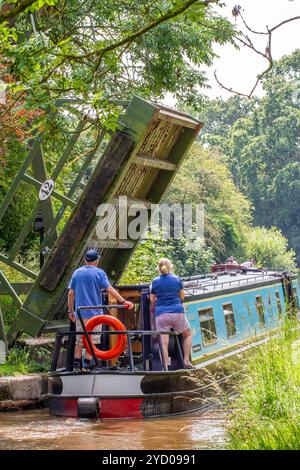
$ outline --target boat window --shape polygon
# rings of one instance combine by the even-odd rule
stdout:
[[[224,304],[223,306],[223,310],[225,319],[227,336],[228,338],[232,337],[236,335],[236,328],[234,315],[233,308],[232,304]]]
[[[265,324],[264,309],[263,300],[262,302],[262,298],[259,294],[257,297],[256,295],[256,301],[255,305],[257,313],[259,318],[259,322],[262,324]]]
[[[280,317],[282,314],[282,307],[281,302],[280,295],[279,291],[276,291],[275,294],[276,295],[277,309]]]
[[[297,288],[295,287],[293,287],[293,294],[295,303],[295,307],[298,309],[300,308],[299,303],[299,299],[297,291]]]
[[[272,293],[268,292],[268,305],[271,306],[272,304],[271,294]]]
[[[200,323],[200,326],[202,335],[204,346],[208,346],[215,343],[217,340],[216,330],[213,312],[213,308],[204,308],[206,309],[201,309],[198,311]]]

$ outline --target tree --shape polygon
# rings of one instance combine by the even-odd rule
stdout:
[[[2,142],[1,152],[9,163],[1,175],[0,190],[0,199],[3,198],[25,155],[25,147],[34,131],[41,129],[45,132],[43,137],[49,163],[48,173],[57,160],[59,153],[72,126],[67,115],[59,115],[50,123],[45,121],[47,112],[55,110],[58,97],[74,98],[81,102],[80,109],[94,118],[107,130],[114,130],[120,110],[118,100],[130,99],[134,93],[155,100],[162,98],[166,92],[173,92],[185,102],[202,102],[199,87],[206,80],[200,65],[211,63],[214,57],[213,46],[216,42],[222,44],[231,40],[234,29],[230,23],[212,10],[210,4],[219,3],[218,0],[141,0],[110,0],[106,2],[91,0],[71,0],[67,2],[60,0],[40,0],[31,4],[25,0],[10,3],[0,0],[0,22],[9,21],[0,25],[0,45],[2,53],[1,59],[0,80],[5,83],[10,98],[5,107],[0,109],[0,127],[5,133]],[[1,226],[1,246],[8,250],[14,242],[16,233],[26,220],[31,210],[30,198],[24,198],[22,191],[7,212]],[[35,114],[35,120],[26,120],[26,132],[19,140],[6,138],[8,134],[6,121],[12,117],[12,132],[22,133],[25,116],[30,113]],[[70,173],[76,172],[76,160],[80,158],[80,150],[69,168]],[[90,138],[93,147],[94,137],[91,131]],[[68,173],[64,179],[68,183]],[[24,11],[25,4],[29,7]]]
[[[3,113],[0,128],[0,163],[1,167],[0,178],[0,202],[8,191],[11,183],[23,160],[26,152],[25,143],[28,136],[28,131],[32,127],[33,123],[37,123],[42,114],[39,110],[24,110],[22,100],[15,103],[16,107],[13,111],[9,109],[13,99],[9,89],[2,92],[3,99],[0,103],[0,114]],[[8,209],[0,224],[0,249],[6,249],[11,246],[15,239],[16,233],[23,225],[31,210],[30,199],[31,190],[23,187],[19,192],[18,196],[14,198],[13,204]],[[9,84],[13,82],[14,78],[7,70],[7,64],[3,63],[1,55],[0,56],[0,75],[4,78],[6,83]]]
[[[148,233],[140,242],[123,275],[119,284],[129,284],[151,282],[154,277],[158,276],[157,266],[158,262],[161,257],[166,257],[170,259],[174,265],[174,270],[176,274],[182,277],[186,277],[209,272],[212,264],[214,264],[214,256],[211,248],[206,246],[203,242],[192,243],[184,237],[180,239],[166,239],[161,233],[160,235]]]
[[[292,250],[288,250],[288,240],[283,236],[278,228],[274,227],[267,229],[264,227],[253,227],[255,228],[250,228],[246,231],[244,244],[245,254],[247,259],[251,258],[255,259],[258,267],[280,268],[287,269],[294,269],[296,265],[295,262],[295,252]]]
[[[207,245],[211,247],[218,261],[222,261],[230,255],[239,255],[244,228],[251,222],[251,206],[240,190],[235,186],[227,166],[221,154],[216,151],[205,150],[200,144],[194,144],[188,156],[174,180],[165,198],[166,202],[177,203],[204,204],[205,214],[205,238]]]
[[[168,255],[173,262],[176,270],[176,273],[182,277],[188,277],[211,272],[211,267],[215,262],[215,256],[211,247],[207,245],[204,240],[187,240],[184,236],[179,239],[172,239],[168,241]]]
[[[299,263],[300,259],[300,238],[298,234],[300,225],[296,207],[298,198],[297,193],[299,186],[300,124],[300,112],[298,96],[299,78],[300,50],[297,50],[292,54],[283,58],[275,64],[264,81],[265,96],[259,100],[255,100],[250,106],[244,106],[244,98],[231,98],[226,102],[214,101],[207,114],[209,121],[204,139],[209,146],[216,146],[223,152],[236,184],[246,195],[254,206],[254,223],[268,227],[276,224],[289,240],[291,246],[296,250]],[[237,121],[233,122],[220,117],[226,106],[236,108]]]
[[[187,103],[202,100],[199,88],[206,80],[201,68],[202,64],[211,64],[215,55],[213,49],[214,43],[223,44],[231,40],[234,28],[230,22],[218,15],[211,9],[210,4],[219,3],[219,0],[155,0],[111,0],[104,2],[92,0],[63,2],[59,0],[55,3],[50,0],[52,5],[39,3],[42,7],[34,15],[35,29],[26,13],[17,14],[13,29],[6,28],[7,32],[2,41],[3,54],[11,60],[11,70],[16,77],[16,83],[9,85],[16,98],[24,97],[28,108],[54,107],[57,98],[68,96],[82,101],[88,109],[104,120],[113,107],[111,100],[119,100],[130,99],[134,93],[153,99],[159,99],[167,92],[173,93]]]
[[[240,91],[234,90],[230,87],[225,85],[218,79],[216,70],[214,75],[217,82],[222,88],[238,96],[244,96],[242,97],[252,98],[258,85],[264,78],[268,77],[269,72],[273,69],[274,65],[273,52],[273,33],[283,26],[289,23],[300,20],[300,16],[296,16],[284,19],[277,24],[271,27],[267,25],[264,31],[257,31],[253,28],[249,26],[244,16],[243,10],[240,5],[235,5],[232,11],[232,14],[235,19],[240,18],[243,28],[235,33],[235,41],[236,47],[242,46],[249,49],[260,57],[264,58],[267,64],[265,69],[257,75],[256,80],[248,94],[244,93]],[[258,45],[255,44],[257,38],[265,38],[265,45],[263,49]]]

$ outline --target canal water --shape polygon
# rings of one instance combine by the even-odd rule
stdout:
[[[29,411],[0,413],[0,450],[92,450],[178,450],[223,449],[225,445],[225,432],[226,416],[224,412],[215,410],[193,416],[143,420],[109,420],[97,422],[93,421],[61,418],[50,416],[47,409]]]

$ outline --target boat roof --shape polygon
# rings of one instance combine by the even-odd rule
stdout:
[[[235,289],[251,287],[259,285],[262,283],[267,283],[271,281],[281,281],[282,276],[282,272],[271,271],[249,272],[245,272],[234,272],[214,274],[200,279],[186,280],[183,283],[185,292],[187,297],[190,296],[200,295],[230,289]]]
[[[204,275],[193,276],[188,278],[182,278],[183,285],[186,297],[213,293],[214,292],[220,292],[229,289],[235,289],[251,287],[264,283],[272,282],[280,282],[283,274],[283,270],[243,270],[245,271],[235,272],[212,273]],[[119,289],[130,290],[143,290],[149,288],[150,283],[145,283],[143,284],[139,284],[123,286],[115,286]]]

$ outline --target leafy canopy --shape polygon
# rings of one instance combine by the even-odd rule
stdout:
[[[254,207],[254,220],[256,224],[271,227],[275,225],[280,228],[289,241],[291,247],[297,251],[298,264],[300,260],[300,217],[298,207],[300,180],[300,113],[299,84],[300,50],[296,50],[293,54],[285,57],[276,63],[264,81],[265,96],[260,99],[247,100],[239,97],[233,97],[226,101],[216,100],[209,104],[206,113],[207,122],[204,131],[203,142],[211,147],[216,147],[224,153],[235,183],[250,200]]]
[[[234,29],[230,22],[215,12],[209,4],[220,3],[216,0],[155,0],[109,0],[104,2],[92,0],[46,1],[42,0],[33,4],[31,9],[40,8],[34,13],[35,31],[28,13],[21,13],[15,18],[12,25],[2,24],[1,46],[9,71],[15,75],[15,82],[9,85],[13,94],[25,96],[27,108],[52,108],[58,98],[67,97],[81,100],[87,107],[100,115],[108,112],[111,106],[111,100],[131,98],[134,93],[151,99],[161,99],[168,91],[186,103],[198,105],[202,102],[200,88],[206,81],[201,65],[210,65],[215,55],[213,48],[214,43],[223,44],[232,40]]]

